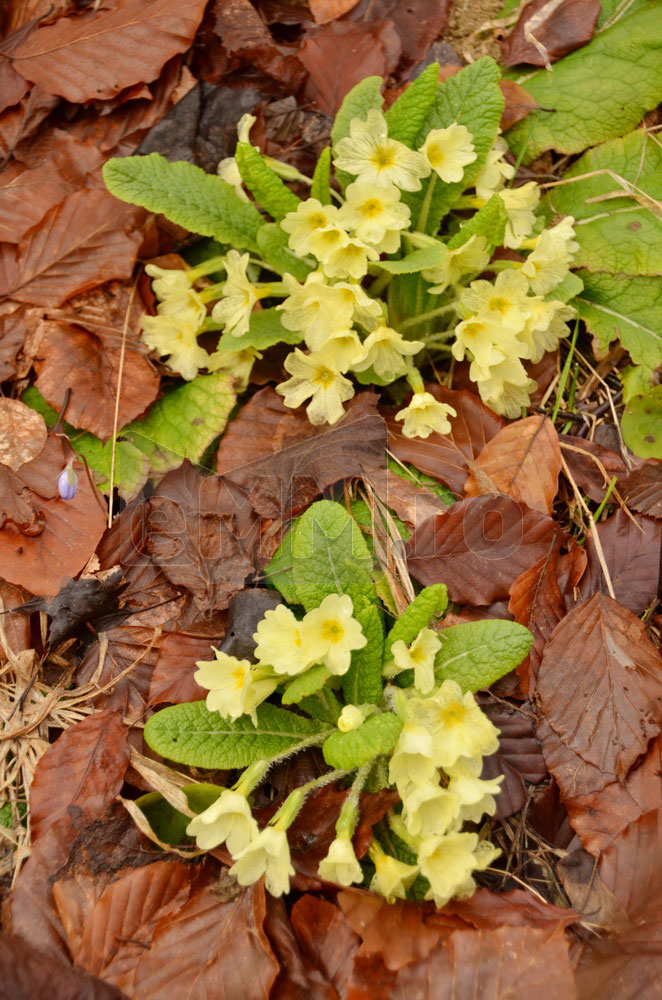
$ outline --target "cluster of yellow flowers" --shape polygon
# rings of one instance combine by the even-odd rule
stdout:
[[[417,151],[390,137],[385,115],[373,108],[350,122],[348,135],[336,143],[333,160],[336,171],[354,178],[341,194],[330,191],[337,204],[310,197],[279,221],[291,251],[314,268],[302,282],[286,272],[278,282],[259,283],[252,278],[265,263],[235,250],[189,271],[170,272],[148,265],[159,302],[156,316],[142,320],[146,344],[168,358],[169,367],[189,380],[204,366],[210,371],[228,370],[244,383],[258,352],[250,348],[235,352],[220,348],[210,355],[197,342],[201,331],[220,328],[233,338],[248,334],[253,311],[261,299],[278,297],[282,327],[300,337],[305,349],[295,348],[283,362],[290,377],[276,388],[290,408],[306,404],[310,421],[315,425],[338,422],[355,390],[349,374],[383,385],[405,376],[414,392],[410,402],[396,414],[406,436],[427,438],[432,432],[449,433],[454,410],[427,393],[413,359],[424,350],[451,340],[453,357],[471,361],[470,373],[484,401],[504,415],[517,417],[535,386],[521,362],[536,362],[567,333],[566,321],[575,313],[564,301],[547,298],[567,275],[576,245],[571,217],[542,232],[536,213],[541,192],[533,181],[516,188],[505,187],[515,170],[504,158],[507,146],[499,135],[471,186],[476,192],[460,199],[459,208],[480,208],[497,194],[508,216],[503,242],[516,259],[491,261],[492,247],[484,236],[476,234],[452,249],[438,238],[412,230],[411,212],[401,195],[420,190],[427,177],[426,204],[436,184],[461,183],[467,167],[478,158],[470,131],[459,123],[431,131]],[[411,339],[389,324],[389,309],[379,295],[384,286],[379,277],[364,289],[362,282],[378,273],[381,256],[433,246],[442,262],[421,272],[429,293],[440,296],[440,308],[404,324],[408,327],[432,317],[443,325],[423,339]],[[218,170],[241,198],[246,198],[235,159],[227,158]],[[226,280],[196,291],[196,280],[224,268]],[[253,118],[246,115],[239,124],[240,141],[247,143]],[[473,280],[488,268],[497,272],[495,280]],[[215,300],[210,317],[206,305]]]

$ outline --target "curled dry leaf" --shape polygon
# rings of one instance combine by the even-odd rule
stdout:
[[[477,396],[467,390],[451,390],[437,384],[425,387],[442,402],[450,405],[457,411],[457,417],[450,418],[451,432],[447,435],[431,434],[426,440],[406,438],[402,433],[402,423],[395,420],[395,414],[385,414],[389,433],[389,449],[400,461],[412,463],[422,472],[443,482],[458,496],[462,496],[469,469],[469,462],[474,460],[487,444],[504,426],[504,420],[483,404]]]
[[[501,45],[503,61],[507,67],[524,63],[537,66],[547,66],[590,41],[602,8],[599,0],[533,0],[524,7],[514,28]],[[537,45],[531,40],[531,34],[536,39]]]
[[[143,355],[127,349],[122,356],[119,344],[113,347],[106,345],[95,335],[83,329],[55,321],[44,321],[40,326],[41,338],[38,350],[41,358],[34,364],[38,375],[36,385],[46,401],[55,409],[60,410],[69,390],[70,394],[65,416],[68,423],[90,432],[105,441],[112,436],[114,425],[115,401],[119,396],[118,429],[145,412],[158,395],[160,379],[152,365]],[[118,379],[123,356],[123,370],[121,386]]]
[[[526,503],[529,507],[547,514],[551,513],[558,486],[558,477],[561,467],[561,457],[557,433],[549,418],[541,416],[531,416],[507,425],[486,445],[474,462],[470,463],[470,474],[465,485],[466,496],[476,496],[486,493],[501,492]]]
[[[43,91],[38,86],[33,88],[24,96],[18,104],[8,108],[0,114],[0,153],[5,160],[11,157],[19,144],[24,140],[30,138],[36,131],[41,123],[60,102],[58,98]]]
[[[632,472],[620,482],[619,489],[630,508],[634,510],[652,517],[662,518],[662,461],[650,460]]]
[[[128,732],[119,715],[109,710],[91,715],[63,732],[41,758],[37,766],[30,792],[30,824],[32,839],[36,840],[54,823],[67,815],[90,819],[96,817],[120,791],[129,759]]]
[[[662,521],[642,515],[632,517],[619,508],[613,515],[597,525],[597,531],[612,584],[615,598],[636,614],[640,614],[654,602],[660,593],[660,574],[662,570],[660,555],[662,547]],[[592,531],[587,539],[586,550],[588,559],[586,571],[578,585],[581,596],[585,599],[597,591],[605,592],[607,587]]]
[[[113,278],[127,278],[131,275],[142,236],[137,227],[142,215],[141,211],[120,202],[104,190],[82,190],[70,195],[46,213],[40,224],[29,230],[17,254],[14,244],[0,244],[0,295],[10,295],[18,301],[45,306],[59,306],[69,297]]]
[[[38,28],[13,54],[14,65],[25,78],[41,86],[46,93],[59,95],[74,103],[110,98],[133,84],[156,79],[165,63],[173,56],[188,49],[203,15],[206,0],[193,0],[184,5],[174,0],[127,0],[113,9],[88,10],[76,16],[59,18],[54,24]]]
[[[407,70],[419,63],[425,58],[433,42],[442,35],[447,27],[452,0],[409,0],[405,3],[394,0],[361,0],[348,15],[346,19],[364,23],[387,18],[392,22],[399,37],[402,50],[401,64],[402,70]]]
[[[486,605],[507,596],[514,580],[546,553],[557,528],[552,519],[530,508],[525,504],[502,495],[486,495],[456,503],[447,513],[438,514],[424,522],[412,535],[407,545],[409,570],[415,579],[427,586],[441,581],[446,582],[451,600],[472,605]]]
[[[7,466],[16,471],[26,463],[36,458],[45,446],[47,438],[47,428],[43,417],[19,400],[8,398],[0,398],[0,464]]]
[[[16,473],[11,473],[14,491],[10,497],[10,504],[16,501],[32,511],[33,518],[23,530],[14,517],[8,517],[0,531],[0,575],[10,582],[19,584],[39,596],[55,596],[63,584],[81,570],[93,552],[105,528],[105,517],[98,500],[98,495],[89,482],[82,467],[78,466],[78,489],[73,500],[62,500],[57,494],[57,480],[71,453],[58,438],[51,435],[40,454]]]
[[[480,887],[468,900],[453,900],[445,907],[445,912],[455,914],[475,928],[481,930],[489,930],[507,926],[549,929],[568,926],[576,921],[578,914],[572,910],[545,902],[528,891],[517,889],[502,893],[496,893]]]
[[[304,73],[300,64],[294,55],[284,55],[264,24],[259,14],[248,0],[223,0],[214,5],[215,29],[226,51],[233,55],[240,56],[294,93],[298,90],[304,78]]]
[[[622,780],[636,759],[644,752],[650,739],[658,735],[662,726],[662,662],[658,652],[646,638],[645,626],[632,612],[605,595],[598,593],[568,614],[558,625],[545,649],[538,677],[538,694],[547,729],[539,733],[548,767],[558,782],[563,799],[599,790],[615,780]]]
[[[144,716],[153,670],[158,657],[160,641],[159,630],[139,625],[127,624],[110,628],[105,633],[103,645],[96,642],[89,648],[77,671],[76,678],[79,685],[89,683],[94,677],[97,688],[104,689],[97,695],[91,694],[91,702],[97,708],[106,708],[121,714],[129,723],[138,721]],[[101,650],[105,652],[100,666]]]

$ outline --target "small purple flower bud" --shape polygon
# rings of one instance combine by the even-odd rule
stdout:
[[[67,467],[61,473],[58,478],[57,484],[59,493],[61,498],[67,500],[73,499],[77,491],[78,483],[78,478],[76,473],[71,467]]]

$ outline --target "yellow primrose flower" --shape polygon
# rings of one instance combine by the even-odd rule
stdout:
[[[174,315],[143,316],[141,320],[142,338],[148,347],[163,356],[168,356],[166,362],[169,368],[187,380],[195,379],[199,369],[205,367],[209,356],[205,350],[198,345],[197,337],[200,327],[198,311],[192,310],[190,316]]]
[[[363,872],[361,866],[356,857],[351,839],[347,836],[341,836],[335,838],[331,844],[327,855],[320,863],[318,867],[318,874],[325,881],[346,886],[363,881]]]
[[[300,406],[307,398],[313,397],[306,411],[311,423],[316,426],[326,423],[335,424],[344,414],[342,403],[350,399],[354,394],[354,387],[335,366],[333,357],[328,355],[325,349],[307,356],[298,348],[285,358],[284,367],[293,377],[276,387],[276,392],[283,396],[285,405],[292,408]]]
[[[276,689],[277,681],[260,668],[253,668],[248,660],[240,660],[219,650],[214,650],[217,658],[212,661],[196,661],[197,670],[193,677],[199,685],[209,690],[206,700],[206,705],[209,711],[218,711],[221,716],[235,722],[241,715],[250,715],[254,725],[257,725],[256,708]]]
[[[399,421],[404,420],[403,435],[410,438],[419,437],[424,439],[434,432],[442,434],[450,433],[451,427],[448,417],[457,415],[453,407],[439,402],[430,392],[416,392],[408,405],[397,413],[395,419]]]
[[[424,783],[408,787],[403,798],[403,814],[408,831],[412,836],[431,835],[442,835],[448,831],[459,813],[460,807],[460,800],[453,792],[443,788],[437,783]]]
[[[298,621],[291,610],[284,605],[279,605],[275,608],[267,611],[264,617],[259,623],[253,637],[256,643],[254,656],[261,664],[271,666],[276,674],[296,675],[303,672],[315,662],[315,653],[312,649],[308,630],[303,623]]]
[[[425,695],[434,688],[434,669],[435,657],[441,646],[441,641],[437,633],[430,628],[424,627],[408,647],[402,639],[393,643],[391,652],[396,665],[400,671],[414,669],[416,689]]]
[[[366,711],[359,706],[351,704],[346,704],[343,708],[337,721],[337,727],[343,732],[349,732],[358,728],[362,724],[366,717]]]
[[[206,364],[207,370],[211,373],[226,371],[235,378],[235,388],[239,391],[243,391],[248,384],[249,377],[256,360],[263,356],[253,348],[246,348],[239,351],[231,351],[219,348],[209,356]]]
[[[427,291],[432,294],[441,294],[451,285],[457,284],[464,275],[472,273],[479,273],[484,270],[488,263],[490,258],[485,237],[473,235],[462,246],[452,249],[448,249],[447,256],[442,264],[434,268],[427,269],[422,272],[424,280],[435,283]]]
[[[456,681],[447,678],[434,693],[425,699],[412,697],[407,704],[407,718],[413,722],[428,728],[432,736],[435,765],[445,769],[454,765],[461,756],[474,757],[494,753],[498,748],[498,731],[479,707],[470,691],[464,693]]]
[[[381,188],[392,185],[405,191],[418,191],[421,187],[421,179],[430,175],[430,166],[423,156],[398,141],[388,138],[387,122],[383,114],[376,109],[369,109],[365,121],[355,117],[350,124],[350,135],[337,143],[334,161],[335,167],[358,177],[361,182]]]
[[[336,250],[341,249],[349,243],[349,236],[343,227],[337,225],[331,225],[314,230],[306,241],[307,253],[311,253],[324,265]]]
[[[461,305],[471,314],[488,313],[498,314],[494,317],[496,322],[503,323],[510,331],[517,332],[523,328],[526,321],[529,302],[528,294],[529,288],[528,282],[521,270],[511,268],[498,274],[494,282],[479,280],[471,282],[470,286],[462,291],[460,298]]]
[[[345,371],[359,363],[365,358],[365,347],[354,330],[336,330],[331,332],[323,338],[306,336],[306,345],[313,351],[319,351],[323,350],[330,365],[340,371]]]
[[[216,303],[212,310],[212,316],[215,321],[224,326],[224,330],[237,338],[248,332],[250,316],[257,299],[255,288],[246,275],[246,270],[249,260],[249,253],[241,255],[235,250],[230,250],[225,259],[225,264],[227,276],[223,289],[223,298]]]
[[[389,781],[396,785],[402,797],[410,785],[426,784],[435,781],[439,784],[439,775],[434,762],[434,747],[431,733],[426,727],[409,721],[405,721],[389,764]]]
[[[339,218],[342,225],[348,229],[353,229],[359,239],[372,245],[378,245],[389,231],[397,231],[408,227],[410,220],[410,209],[400,201],[400,191],[394,187],[376,188],[373,184],[357,181],[348,185],[345,194],[346,201],[339,211]]]
[[[383,313],[379,302],[367,295],[360,285],[340,282],[330,285],[321,270],[309,274],[303,285],[287,272],[282,279],[290,295],[277,307],[283,311],[282,322],[286,329],[301,333],[322,343],[328,334],[336,330],[350,329],[355,321],[371,329]]]
[[[460,810],[461,820],[478,823],[484,814],[493,816],[496,811],[496,802],[494,797],[499,793],[501,783],[504,779],[503,774],[492,780],[481,779],[482,759],[465,757],[461,757],[447,771],[449,778],[448,791],[457,797],[461,806]]]
[[[545,229],[534,241],[534,248],[521,267],[521,271],[528,279],[532,290],[538,295],[545,295],[558,286],[568,274],[572,257],[579,245],[574,239],[574,217],[567,217],[556,226],[550,229]]]
[[[331,205],[323,205],[318,199],[310,198],[298,205],[296,211],[287,213],[281,223],[282,229],[289,234],[289,246],[296,253],[304,255],[309,252],[309,239],[315,232],[335,225],[337,221],[338,209]]]
[[[323,267],[324,272],[328,277],[362,279],[367,272],[367,260],[378,260],[379,254],[377,250],[355,237],[348,237],[346,242],[331,252],[324,262]]]
[[[521,416],[522,407],[528,406],[531,394],[537,387],[537,383],[529,377],[520,361],[515,357],[507,357],[502,361],[490,367],[488,375],[471,365],[470,376],[477,384],[481,399],[499,414],[514,419]]]
[[[323,663],[332,674],[343,675],[349,669],[352,651],[363,648],[367,643],[360,624],[353,616],[353,602],[348,595],[331,594],[324,599],[318,608],[307,613],[304,620],[314,639],[317,661]]]
[[[230,853],[234,856],[246,847],[258,834],[258,827],[245,796],[238,792],[230,789],[225,789],[214,803],[190,821],[186,829],[187,835],[195,837],[198,848],[205,850],[211,850],[225,842]]]
[[[513,249],[518,249],[524,240],[531,234],[536,220],[535,211],[540,199],[540,190],[535,182],[531,181],[517,188],[504,189],[498,193],[506,208],[508,216],[504,240],[504,246]]]
[[[386,382],[390,382],[404,375],[408,367],[405,358],[416,354],[425,347],[423,342],[406,340],[399,332],[392,328],[384,325],[380,325],[368,335],[363,345],[366,353],[362,361],[352,365],[354,371],[361,372],[372,367],[378,376]]]
[[[514,331],[499,321],[493,313],[487,312],[480,315],[472,316],[457,325],[455,331],[456,337],[451,349],[453,356],[458,360],[462,360],[467,352],[471,353],[473,360],[471,378],[475,381],[489,377],[493,367],[508,357],[517,357],[524,354],[526,350]]]
[[[166,269],[154,264],[147,264],[144,271],[152,278],[151,287],[156,297],[162,301],[170,297],[186,296],[191,289],[192,284],[195,279],[190,277],[190,271],[183,269]]]
[[[442,908],[460,891],[464,894],[472,872],[480,867],[487,867],[485,854],[475,854],[478,843],[478,834],[453,832],[443,836],[435,836],[423,839],[418,848],[418,859],[421,871],[430,883],[430,889],[426,895],[426,899],[433,899],[438,908]]]
[[[235,863],[230,869],[230,874],[235,876],[240,885],[247,886],[255,883],[265,874],[266,889],[274,896],[281,896],[289,890],[289,879],[294,874],[286,832],[274,826],[267,826],[238,854]]]
[[[424,143],[418,151],[424,156],[434,172],[446,183],[452,183],[461,181],[464,173],[464,167],[475,161],[477,157],[471,134],[465,126],[454,122],[448,128],[434,129],[429,132]]]
[[[407,891],[416,878],[420,870],[417,865],[409,865],[385,853],[373,840],[370,850],[370,856],[375,866],[375,873],[370,884],[370,890],[383,896],[390,902],[397,898],[402,899],[406,898]]]
[[[239,198],[243,201],[248,203],[249,199],[244,187],[242,178],[235,158],[235,156],[223,158],[218,164],[217,169],[217,174],[220,178],[231,186]]]
[[[568,334],[567,322],[575,315],[575,309],[559,300],[546,301],[538,297],[529,297],[529,310],[525,326],[518,334],[518,339],[525,345],[525,349],[520,353],[522,357],[537,363],[547,351],[554,350],[558,345],[560,340]]]
[[[475,187],[477,197],[483,201],[488,201],[492,195],[503,188],[506,180],[510,180],[515,174],[515,167],[505,161],[504,157],[508,150],[508,145],[502,137],[498,136],[495,141],[492,149],[488,151],[485,164],[473,183]]]

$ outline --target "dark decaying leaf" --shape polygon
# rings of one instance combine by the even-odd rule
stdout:
[[[523,120],[532,110],[536,110],[539,106],[533,97],[519,84],[513,81],[503,79],[498,82],[505,99],[505,104],[500,123],[502,131],[506,131],[519,121]],[[548,352],[544,358],[554,357],[552,352]],[[533,393],[532,402],[537,402]],[[535,379],[535,374],[530,376]]]
[[[581,849],[575,849],[560,859],[556,867],[557,874],[571,903],[582,916],[583,920],[597,929],[611,933],[623,930],[628,925],[628,918],[625,909],[601,877],[596,859]]]
[[[0,295],[10,295],[18,301],[45,306],[59,306],[69,297],[113,278],[127,278],[131,275],[142,236],[137,227],[143,213],[131,206],[121,203],[106,191],[92,189],[75,192],[48,211],[40,223],[28,231],[17,254],[14,244],[0,244]]]
[[[411,528],[416,527],[435,514],[442,513],[447,509],[447,505],[426,486],[419,486],[389,469],[373,468],[368,475],[368,479],[378,498]]]
[[[0,153],[4,159],[8,159],[13,153],[20,142],[31,137],[36,131],[41,123],[60,102],[58,98],[49,94],[37,87],[32,87],[30,91],[15,105],[6,109],[0,116]]]
[[[402,51],[399,35],[390,19],[369,22],[335,21],[322,28],[306,34],[305,39],[297,54],[298,59],[308,72],[305,93],[308,99],[314,101],[321,110],[330,115],[336,114],[346,94],[366,76],[388,76],[398,65]]]
[[[498,796],[496,818],[505,818],[520,810],[526,801],[527,795],[525,781],[535,784],[542,781],[548,771],[535,732],[535,719],[532,705],[526,702],[516,708],[506,703],[490,701],[481,705],[491,721],[500,731],[498,752],[484,759],[482,778],[491,779],[501,774],[505,776]]]
[[[487,495],[458,502],[446,513],[434,516],[417,528],[408,542],[408,566],[413,577],[425,585],[446,582],[451,600],[472,605],[488,605],[493,601],[507,597],[514,580],[535,563],[548,551],[553,535],[557,529],[552,519],[530,508],[525,504],[502,495]]]
[[[119,715],[110,711],[93,714],[66,730],[47,751],[38,763],[30,790],[30,828],[33,841],[42,836],[53,823],[66,816],[87,819],[95,818],[120,791],[129,759],[128,732]]]
[[[315,967],[319,968],[341,997],[350,976],[355,953],[358,947],[360,940],[351,928],[341,909],[324,899],[306,893],[297,900],[292,908],[290,916],[293,929],[302,952]]]
[[[274,1000],[288,1000],[295,997],[300,997],[304,1000],[337,1000],[338,993],[320,966],[319,962],[314,961],[300,945],[294,931],[283,899],[266,894],[267,910],[264,929],[280,967],[278,976],[270,992],[270,997]]]
[[[539,731],[547,766],[558,782],[563,800],[599,790],[614,781],[623,779],[634,762],[645,750],[651,738],[657,736],[662,725],[662,661],[658,652],[646,638],[645,627],[633,613],[605,595],[598,593],[568,614],[556,628],[544,651],[538,678],[538,695],[544,716],[544,724]]]
[[[242,408],[221,439],[217,457],[217,470],[226,482],[231,482],[245,491],[251,505],[260,516],[285,519],[301,511],[326,488],[340,479],[369,476],[371,469],[383,467],[386,438],[384,422],[376,411],[376,395],[368,392],[360,393],[351,403],[344,418],[332,428],[313,428],[302,412],[289,410],[271,387],[261,390]]]
[[[610,481],[616,475],[619,480],[627,474],[627,469],[621,455],[594,442],[570,435],[560,435],[560,442],[564,458],[578,487],[594,501],[600,503],[603,499]],[[617,481],[616,488],[620,489]]]
[[[111,98],[132,84],[154,81],[169,58],[188,49],[202,18],[206,0],[193,0],[184,6],[174,0],[127,0],[113,9],[89,9],[71,18],[60,18],[54,24],[38,28],[13,54],[14,65],[25,78],[36,83],[49,93],[61,96],[74,103]]]
[[[39,359],[35,365],[38,376],[36,385],[47,402],[56,410],[60,411],[69,392],[69,399],[65,415],[67,421],[76,427],[90,432],[104,441],[111,437],[114,429],[115,401],[119,395],[118,429],[144,413],[157,397],[160,379],[150,362],[142,355],[132,350],[122,352],[120,343],[111,347],[95,335],[81,328],[54,321],[47,321],[40,325],[42,336],[38,349]],[[122,380],[119,386],[120,366],[122,366]]]
[[[662,517],[662,461],[651,460],[644,463],[632,472],[620,482],[619,489],[630,508],[643,514],[658,518]]]
[[[564,0],[560,3],[556,0],[531,0],[523,9],[515,26],[501,45],[503,62],[509,67],[523,63],[539,66],[544,66],[554,62],[590,41],[602,8],[599,0]],[[530,39],[531,33],[544,51],[540,50]]]
[[[628,913],[632,915],[643,908],[650,897],[662,891],[662,870],[660,864],[660,856],[662,849],[662,808],[658,807],[640,816],[621,831],[599,856],[599,870],[601,878]]]
[[[156,653],[156,662],[151,673],[147,698],[147,705],[174,704],[190,701],[204,700],[208,693],[193,680],[197,661],[211,659],[213,655],[212,646],[218,646],[218,640],[193,636],[175,632],[170,632],[161,637]]]
[[[561,457],[557,432],[549,419],[542,416],[531,416],[509,424],[490,440],[469,467],[471,471],[465,485],[466,496],[476,496],[486,493],[504,493],[545,514],[551,514],[558,487],[558,476],[561,469]]]
[[[120,713],[129,722],[139,721],[144,715],[153,672],[159,653],[160,638],[156,629],[134,624],[126,624],[108,628],[102,645],[98,643],[91,645],[77,670],[76,678],[79,684],[89,683],[94,678],[97,686],[101,689],[99,694],[91,694],[90,701],[97,708],[106,708]],[[104,655],[100,663],[102,648]]]
[[[24,343],[27,330],[25,319],[26,306],[21,305],[5,303],[0,314],[0,380],[5,381],[15,373],[17,356]]]
[[[392,22],[399,37],[402,51],[399,70],[409,73],[419,63],[427,56],[429,48],[436,38],[442,35],[447,25],[451,6],[450,0],[407,0],[406,4],[398,0],[361,0],[346,16],[346,20],[367,23],[387,18]]]
[[[660,592],[660,575],[662,571],[662,521],[643,515],[637,515],[635,519],[619,508],[613,515],[597,525],[597,530],[616,599],[636,614],[640,614],[655,601]],[[586,545],[588,559],[586,571],[578,585],[579,594],[585,599],[597,591],[606,592],[607,586],[591,532]]]
[[[247,0],[217,0],[213,8],[215,19],[215,29],[226,51],[232,55],[241,57],[280,83],[290,91],[296,91],[303,81],[305,72],[294,55],[286,55],[276,43],[252,4]]]
[[[13,1000],[37,1000],[48,997],[56,997],[60,1000],[127,1000],[126,995],[111,985],[80,970],[73,969],[63,962],[37,951],[33,943],[12,935],[0,935],[0,979],[4,996]]]
[[[55,596],[67,580],[74,576],[84,567],[104,531],[105,516],[79,462],[75,467],[78,473],[78,491],[72,500],[62,500],[57,493],[57,480],[71,453],[58,437],[50,435],[44,448],[34,460],[24,465],[16,473],[6,470],[11,475],[0,482],[0,503],[8,518],[0,532],[0,575],[9,581],[23,586],[34,594],[44,596]],[[21,528],[21,511],[30,515]]]
[[[576,839],[576,835],[570,824],[566,809],[560,800],[559,788],[553,778],[546,787],[538,789],[533,795],[527,808],[527,821],[530,827],[552,846],[565,850]]]
[[[439,400],[452,406],[458,415],[451,419],[451,432],[447,435],[432,434],[426,439],[409,439],[402,434],[402,423],[395,420],[395,413],[385,414],[389,433],[389,448],[400,461],[412,463],[422,472],[439,480],[449,487],[458,496],[462,496],[469,469],[469,461],[473,461],[504,425],[504,420],[483,404],[477,396],[467,390],[451,390],[436,384],[427,384],[426,389],[432,392]]]

